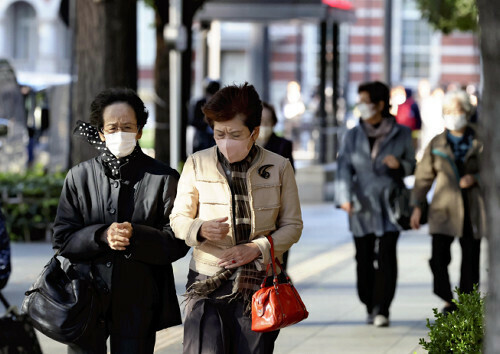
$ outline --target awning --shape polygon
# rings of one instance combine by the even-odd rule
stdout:
[[[335,22],[355,22],[355,16],[354,9],[351,2],[347,0],[207,0],[199,11],[195,14],[195,20],[206,21],[217,20],[231,22],[271,22],[291,20],[300,20],[310,22],[318,22],[324,20]]]

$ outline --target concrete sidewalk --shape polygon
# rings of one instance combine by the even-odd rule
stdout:
[[[427,335],[426,318],[433,318],[432,307],[442,308],[441,300],[432,294],[432,278],[428,264],[431,243],[425,228],[417,232],[411,231],[401,234],[398,246],[399,266],[398,288],[391,309],[390,328],[378,328],[365,324],[366,314],[363,306],[358,300],[356,288],[354,249],[345,213],[333,208],[331,204],[303,205],[304,232],[300,242],[291,249],[289,263],[289,272],[310,313],[308,319],[294,326],[281,330],[275,349],[275,354],[354,353],[425,353],[418,345],[419,338]],[[12,247],[13,261],[13,274],[3,293],[14,304],[20,307],[25,292],[53,253],[48,243],[14,243]],[[157,333],[156,353],[171,354],[182,353],[182,325]],[[189,256],[174,263],[177,293],[183,294],[188,267]],[[453,286],[458,283],[460,252],[458,241],[452,245],[453,259],[449,269]],[[40,334],[39,338],[44,353],[57,354],[66,352],[66,347]],[[483,240],[482,261],[482,291],[486,291],[486,242]]]

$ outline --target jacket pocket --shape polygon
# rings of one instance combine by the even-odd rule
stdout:
[[[447,213],[446,210],[438,210],[431,208],[429,211],[428,218],[428,222],[434,224],[443,224],[447,222],[449,218]]]
[[[253,186],[252,195],[253,203],[255,210],[264,208],[265,209],[274,208],[280,206],[281,196],[281,184],[270,184],[268,185],[259,185]]]
[[[277,221],[279,216],[280,206],[265,207],[256,208],[254,212],[255,212],[255,218],[256,232],[259,232],[263,230],[275,230]]]

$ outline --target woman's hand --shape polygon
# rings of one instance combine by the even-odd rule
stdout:
[[[340,207],[350,215],[352,214],[352,203],[350,202],[346,202],[344,203],[343,203]]]
[[[229,224],[224,221],[228,221],[228,217],[221,217],[223,218],[214,219],[209,221],[205,221],[202,225],[199,231],[199,236],[212,241],[217,241],[221,240],[225,238],[229,232]]]
[[[243,244],[232,247],[225,250],[219,260],[218,265],[227,269],[236,268],[245,264],[249,263],[261,255],[261,252],[259,248],[256,244],[250,242],[250,243]]]
[[[460,188],[465,189],[470,187],[474,185],[475,184],[475,180],[474,176],[470,174],[467,174],[460,178],[459,184]]]
[[[393,155],[387,155],[382,161],[383,163],[391,169],[399,169],[400,165],[400,163],[398,159]]]
[[[107,242],[111,249],[116,250],[121,250],[119,251],[125,250],[128,245],[130,245],[130,238],[132,237],[133,231],[132,225],[128,222],[120,223],[115,222],[110,225],[106,231],[106,238]]]
[[[421,208],[419,207],[414,207],[410,220],[410,225],[412,229],[418,230],[420,227],[420,221],[422,213]]]

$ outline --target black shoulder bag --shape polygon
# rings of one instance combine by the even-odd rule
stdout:
[[[410,204],[411,195],[411,191],[407,189],[403,181],[398,182],[400,183],[393,183],[389,188],[385,189],[385,193],[384,198],[387,208],[388,215],[391,222],[398,226],[400,230],[411,230],[410,221],[413,210],[413,208]],[[422,212],[420,223],[422,225],[427,223],[428,204],[426,200],[420,207]]]
[[[57,257],[65,246],[64,244],[54,255],[46,265],[34,283],[28,291],[22,305],[22,312],[29,316],[35,328],[47,336],[57,341],[67,344],[71,343],[80,344],[86,342],[97,323],[100,309],[96,288],[91,271],[87,279],[81,278],[71,265],[65,271]]]

